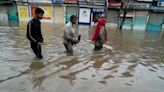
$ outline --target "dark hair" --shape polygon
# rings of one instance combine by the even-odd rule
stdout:
[[[44,13],[43,9],[39,8],[36,8],[35,10],[35,14],[44,14]]]
[[[70,20],[77,18],[77,16],[73,15],[71,15]]]

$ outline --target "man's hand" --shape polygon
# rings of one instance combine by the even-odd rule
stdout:
[[[43,45],[43,42],[38,42],[37,45],[39,46]]]
[[[72,40],[75,44],[78,40],[75,38],[73,38],[74,39]]]

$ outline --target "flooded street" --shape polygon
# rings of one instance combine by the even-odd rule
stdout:
[[[54,27],[49,24],[43,24],[42,29],[44,39],[43,52],[43,59],[41,60],[37,59],[33,53],[30,47],[29,42],[26,38],[26,31],[24,26],[19,29],[4,28],[0,28],[0,92],[163,92],[164,88],[164,33],[139,31],[118,31],[108,27],[108,42],[105,44],[103,49],[97,52],[94,51],[94,46],[90,40],[90,36],[92,32],[91,28],[84,26],[79,26],[79,32],[82,36],[82,39],[80,43],[74,47],[74,56],[66,56],[65,49],[62,43],[63,27]]]

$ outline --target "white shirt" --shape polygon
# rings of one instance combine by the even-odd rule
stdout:
[[[64,36],[63,34],[64,42],[65,42],[69,40],[78,40],[78,38],[79,34],[77,29],[76,29],[75,25],[70,22],[68,23],[67,23],[64,29]]]

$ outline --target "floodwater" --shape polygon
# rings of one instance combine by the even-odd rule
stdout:
[[[96,52],[93,50],[94,46],[90,40],[90,37],[92,33],[92,29],[86,26],[80,26],[79,29],[80,34],[82,34],[82,41],[78,45],[74,46],[74,56],[69,56],[65,53],[65,49],[62,43],[62,39],[63,27],[55,27],[49,24],[43,24],[42,26],[43,38],[44,36],[43,54],[44,58],[41,60],[37,59],[31,50],[29,42],[26,38],[26,33],[25,26],[18,28],[20,29],[4,28],[0,28],[0,92],[163,92],[164,88],[164,33],[151,32],[139,31],[119,31],[115,29],[108,28],[108,41],[104,46],[102,50]]]

